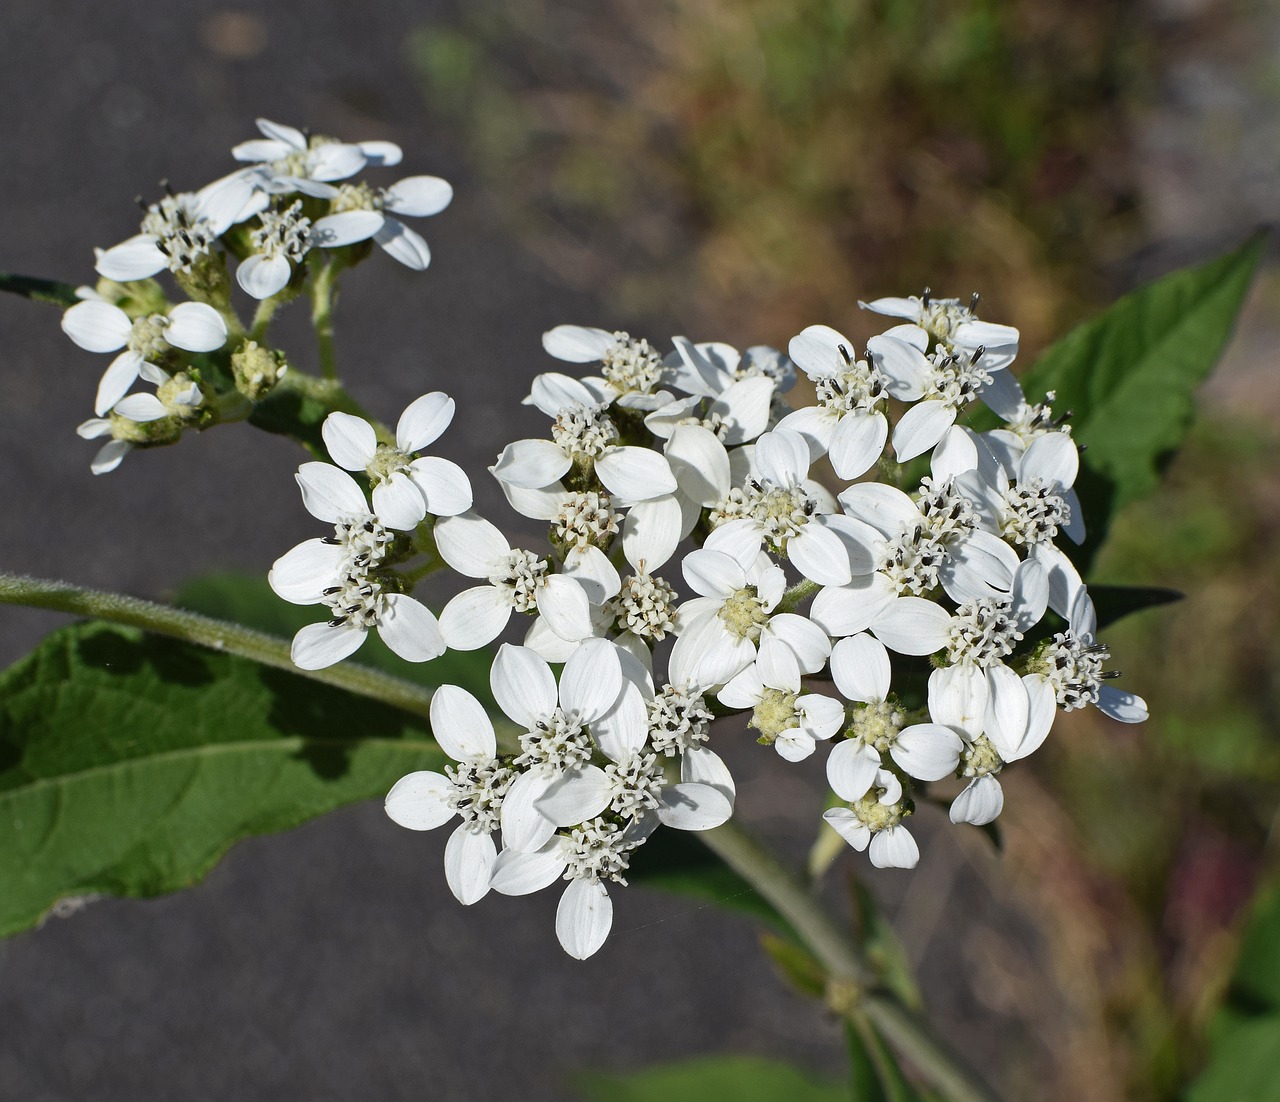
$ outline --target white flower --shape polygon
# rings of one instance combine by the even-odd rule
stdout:
[[[236,270],[237,284],[255,299],[264,300],[282,291],[289,283],[294,267],[303,261],[311,245],[311,222],[302,213],[302,201],[297,201],[282,210],[264,210],[259,216],[261,225],[249,235],[254,252],[243,259]]]
[[[1028,756],[1042,745],[1056,716],[1052,691],[1027,676],[1020,680],[1014,675],[994,681],[972,677],[964,667],[954,666],[932,672],[929,687],[929,711],[934,722],[950,728],[964,740],[959,766],[960,776],[970,782],[950,805],[951,822],[984,825],[996,819],[1003,807],[1003,792],[997,777],[1005,764]]]
[[[271,194],[297,192],[324,197],[310,187],[309,181],[329,182],[346,179],[368,166],[393,166],[403,158],[400,147],[391,142],[379,141],[347,143],[316,135],[307,135],[298,129],[259,118],[256,123],[264,138],[247,141],[234,147],[232,153],[236,160],[256,164],[258,168],[250,177],[257,188]]]
[[[458,650],[473,650],[491,643],[505,627],[512,613],[537,611],[557,637],[570,641],[586,639],[593,634],[590,597],[582,582],[564,573],[552,573],[548,561],[528,551],[513,549],[497,527],[470,511],[439,520],[434,532],[440,554],[453,569],[467,577],[487,579],[488,584],[467,589],[453,597],[441,612],[441,629],[450,648]]]
[[[675,353],[666,362],[673,373],[672,384],[692,395],[684,399],[671,399],[655,407],[645,420],[646,427],[660,438],[668,438],[678,425],[698,424],[710,430],[726,445],[741,444],[754,439],[768,428],[774,396],[785,374],[778,362],[764,354],[777,352],[762,346],[748,351],[760,355],[760,360],[749,359],[746,368],[740,366],[741,357],[731,346],[717,343],[695,344],[680,336],[673,339]]]
[[[690,553],[682,562],[685,580],[698,596],[679,606],[680,633],[671,658],[672,665],[687,669],[690,682],[706,686],[723,684],[756,661],[757,654],[780,646],[792,653],[802,673],[817,673],[830,653],[830,643],[825,633],[807,618],[793,613],[772,614],[786,589],[785,574],[763,554],[735,541],[719,540],[714,532],[705,546]]]
[[[204,399],[199,388],[184,372],[171,377],[168,373],[154,368],[148,377],[158,384],[158,392],[154,394],[144,392],[128,395],[114,404],[113,412],[136,423],[145,423],[171,416],[184,420],[195,417]]]
[[[999,350],[1002,361],[1006,355],[1005,366],[1016,353],[1020,335],[1015,327],[978,321],[976,314],[978,296],[974,295],[967,308],[957,299],[941,299],[931,296],[927,290],[922,297],[894,298],[880,298],[869,303],[859,302],[860,307],[885,315],[902,318],[923,330],[927,337],[944,346],[971,350],[984,346],[990,350]]]
[[[616,444],[621,435],[605,408],[583,385],[580,397],[558,407],[551,440],[532,439],[518,440],[506,446],[490,470],[500,482],[519,489],[563,491],[555,485],[573,469],[584,479],[592,474],[619,504],[628,505],[675,494],[677,481],[665,456],[646,448]],[[563,375],[566,384],[582,384]],[[536,402],[543,409],[543,400]]]
[[[399,656],[413,662],[428,661],[444,653],[446,646],[434,613],[410,596],[386,587],[389,579],[378,572],[394,534],[370,509],[362,490],[350,475],[328,464],[315,462],[302,464],[296,476],[302,491],[305,508],[314,516],[335,525],[334,537],[304,541],[276,561],[268,577],[272,588],[282,598],[295,604],[327,604],[334,614],[328,622],[305,626],[295,635],[290,655],[295,664],[304,669],[322,669],[350,655],[360,646],[371,628],[376,628],[384,642]]]
[[[459,764],[446,767],[444,772],[420,771],[406,775],[395,784],[386,797],[385,809],[391,820],[409,829],[423,831],[438,827],[457,814],[462,820],[448,841],[444,855],[446,879],[455,897],[466,906],[487,895],[497,854],[492,835],[498,826],[502,801],[516,774],[498,759],[494,728],[482,705],[467,690],[445,684],[435,691],[430,706],[431,731],[440,748]]]
[[[331,213],[316,220],[312,227],[313,243],[325,247],[338,247],[357,243],[372,238],[386,253],[413,270],[424,270],[430,262],[430,251],[426,242],[418,233],[406,226],[395,216],[426,217],[442,212],[450,203],[453,193],[451,185],[443,179],[432,176],[416,176],[403,179],[386,189],[374,189],[364,184],[336,186],[314,182],[307,193],[330,199]]]
[[[92,418],[80,424],[75,431],[83,439],[97,439],[107,435],[113,437],[99,449],[91,463],[91,472],[97,476],[115,470],[133,446],[132,442],[115,436],[112,421],[104,418]]]
[[[113,247],[99,252],[95,267],[98,273],[110,279],[126,282],[148,278],[166,269],[179,273],[189,273],[196,264],[212,253],[214,244],[230,226],[258,212],[266,202],[255,204],[253,185],[240,174],[232,174],[204,187],[198,192],[169,195],[147,207],[140,233]]]
[[[837,794],[850,801],[850,806],[830,808],[822,817],[851,845],[860,852],[870,847],[870,860],[875,867],[914,868],[919,859],[919,849],[913,837],[901,821],[912,812],[904,797],[900,781],[888,770],[879,770],[870,788],[859,797],[847,797],[837,788]]]
[[[417,398],[404,410],[397,424],[395,446],[379,443],[374,429],[366,420],[340,411],[329,414],[321,429],[328,452],[338,465],[350,471],[364,471],[371,479],[374,511],[392,528],[410,531],[429,514],[442,518],[467,511],[472,505],[472,490],[466,474],[454,462],[438,457],[416,457],[418,453],[442,436],[454,417],[455,401],[442,392],[432,392]]]
[[[803,693],[799,665],[789,648],[777,647],[762,651],[757,660],[732,678],[717,694],[722,703],[732,708],[753,709],[753,715],[748,724],[760,732],[759,741],[763,744],[771,744],[784,759],[791,761],[803,760],[814,752],[816,741],[829,739],[839,731],[845,720],[845,710],[841,702],[821,694]]]
[[[962,742],[955,732],[937,722],[906,725],[902,711],[889,699],[891,668],[888,653],[883,644],[863,633],[837,642],[832,652],[830,667],[835,684],[845,698],[863,705],[853,710],[847,739],[835,745],[827,761],[827,772],[833,788],[847,799],[860,799],[873,782],[886,753],[901,770],[918,780],[937,781],[955,771]],[[862,786],[857,796],[846,795]]]
[[[607,403],[617,401],[621,407],[648,410],[670,401],[670,394],[653,393],[669,373],[661,357],[646,340],[632,337],[626,332],[571,325],[560,325],[544,333],[542,339],[544,349],[553,356],[566,362],[579,363],[601,362],[602,377],[586,379],[582,382],[600,395],[596,400]],[[553,416],[559,411],[549,411],[532,396],[529,400]]]
[[[822,489],[806,479],[811,461],[809,447],[802,435],[780,428],[759,437],[751,459],[751,475],[743,489],[713,511],[712,521],[723,528],[723,539],[755,552],[764,542],[768,550],[786,557],[804,576],[823,585],[848,584],[856,564],[870,571],[870,556],[865,545],[865,526],[843,515],[820,511]]]
[[[107,369],[100,381],[94,407],[97,415],[102,416],[114,407],[139,377],[158,384],[168,378],[159,366],[173,347],[193,352],[209,352],[222,348],[228,338],[225,322],[215,309],[203,303],[187,302],[175,306],[167,316],[156,314],[132,319],[117,306],[99,300],[85,300],[73,306],[63,315],[62,328],[79,347],[92,352],[120,352]]]
[[[813,460],[827,453],[838,476],[847,480],[859,477],[879,460],[888,436],[888,422],[881,407],[889,395],[890,379],[875,365],[852,355],[852,342],[827,326],[811,326],[790,341],[790,356],[815,384],[817,405],[803,408],[784,417],[777,427],[801,433],[809,444]]]

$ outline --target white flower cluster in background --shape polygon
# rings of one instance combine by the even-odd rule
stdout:
[[[259,400],[284,374],[286,366],[255,343],[275,308],[312,286],[322,266],[334,271],[362,259],[357,248],[370,241],[413,270],[426,269],[431,255],[425,240],[400,219],[438,214],[452,199],[451,185],[436,176],[412,176],[385,188],[349,180],[363,169],[394,166],[403,158],[399,147],[385,140],[348,143],[258,119],[262,138],[238,144],[231,153],[246,166],[194,192],[170,193],[145,207],[139,233],[97,254],[98,287],[79,289],[81,301],[66,311],[62,328],[78,346],[90,352],[117,353],[99,383],[92,417],[76,430],[85,439],[107,438],[91,465],[95,475],[114,470],[132,447],[173,443],[185,429],[246,416],[246,400]],[[229,272],[233,262],[236,285],[257,303],[256,321],[247,332],[233,306]],[[155,278],[167,272],[190,301],[174,303]],[[155,391],[129,392],[139,380],[155,385]]]

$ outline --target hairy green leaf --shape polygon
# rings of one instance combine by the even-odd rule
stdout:
[[[735,1102],[850,1102],[846,1087],[816,1082],[797,1069],[779,1062],[744,1056],[716,1056],[689,1060],[624,1075],[580,1073],[576,1078],[580,1095],[591,1102],[719,1102],[726,1099]]]
[[[1266,240],[1260,234],[1235,251],[1205,264],[1175,272],[1122,298],[1100,316],[1076,328],[1043,356],[1023,381],[1027,394],[1036,400],[1053,390],[1055,410],[1073,412],[1072,432],[1086,448],[1078,489],[1090,528],[1089,539],[1076,560],[1086,564],[1100,545],[1113,511],[1151,492],[1158,483],[1161,464],[1181,443],[1194,417],[1196,389],[1214,367],[1232,331]]]
[[[46,302],[61,306],[71,306],[80,301],[76,295],[75,285],[63,282],[5,273],[0,273],[0,291],[10,292],[33,300]]]
[[[283,830],[350,802],[383,795],[399,776],[417,769],[438,767],[443,756],[430,739],[425,720],[300,677],[236,657],[117,626],[89,622],[50,634],[33,652],[0,676],[0,935],[33,925],[60,899],[97,894],[149,896],[189,886],[207,873],[231,844],[245,837]]]

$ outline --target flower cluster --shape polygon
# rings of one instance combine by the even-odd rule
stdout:
[[[307,511],[333,529],[278,558],[269,581],[282,599],[327,610],[293,639],[294,663],[314,671],[349,657],[374,629],[398,656],[416,662],[497,645],[488,680],[502,720],[462,687],[440,685],[429,706],[434,734],[449,764],[404,776],[386,797],[388,815],[415,831],[459,820],[445,848],[445,878],[464,905],[489,893],[527,894],[564,881],[555,930],[564,949],[580,959],[598,951],[612,924],[611,885],[625,885],[632,858],[658,828],[713,830],[733,815],[736,783],[710,742],[713,719],[732,715],[789,763],[826,751],[828,825],[879,867],[914,867],[920,854],[908,824],[919,800],[948,803],[952,822],[987,825],[1003,810],[1002,772],[1043,745],[1058,712],[1091,706],[1124,723],[1146,719],[1144,701],[1113,686],[1091,596],[1059,540],[1083,541],[1078,449],[1064,418],[1025,397],[1013,374],[1019,331],[978,318],[977,304],[925,295],[861,304],[894,322],[862,347],[828,326],[809,326],[782,351],[674,338],[669,352],[625,332],[562,324],[543,335],[545,352],[588,373],[540,373],[525,400],[547,418],[544,434],[507,443],[489,469],[515,513],[546,526],[546,542],[519,548],[474,507],[469,477],[450,461],[424,453],[451,424],[455,403],[441,391],[422,395],[391,428],[346,411],[329,412],[320,431],[330,461],[305,462],[296,475]],[[276,306],[306,291],[321,338],[337,270],[359,260],[370,239],[411,268],[427,266],[427,244],[398,219],[442,210],[452,192],[436,177],[412,177],[381,191],[346,181],[364,167],[397,164],[401,151],[387,142],[340,143],[260,120],[263,137],[234,149],[244,167],[196,193],[169,196],[148,208],[139,235],[98,255],[105,281],[65,313],[64,328],[86,350],[118,353],[98,386],[97,414],[81,435],[110,435],[93,470],[112,469],[132,444],[154,444],[259,407],[284,376],[284,354],[258,344]],[[419,579],[446,569],[464,579],[437,616],[412,595]],[[228,298],[227,257],[241,288],[261,302],[252,329],[242,328]],[[310,399],[358,409],[334,380],[307,377]],[[172,305],[151,277],[167,269],[192,301]],[[793,410],[785,398],[801,372],[810,380],[815,401]],[[157,391],[128,393],[138,378]]]
[[[79,289],[80,301],[65,312],[62,328],[78,346],[90,352],[117,353],[98,384],[93,417],[76,430],[85,439],[107,438],[90,466],[96,475],[114,470],[132,447],[174,443],[185,430],[250,416],[251,404],[267,396],[288,368],[282,355],[259,344],[276,307],[306,291],[320,308],[328,304],[336,271],[362,260],[372,241],[409,268],[424,270],[431,256],[425,240],[399,219],[439,213],[452,199],[451,185],[435,176],[413,176],[383,189],[349,179],[364,169],[396,165],[402,158],[400,147],[384,140],[348,143],[259,119],[261,138],[237,145],[231,153],[246,166],[195,191],[167,194],[145,207],[139,233],[97,254],[98,285]],[[258,303],[253,323],[247,330],[235,312],[229,274],[232,261],[237,286]],[[155,277],[167,273],[189,301],[174,303]],[[140,378],[156,390],[129,393]]]

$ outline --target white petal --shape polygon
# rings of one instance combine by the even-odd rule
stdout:
[[[263,117],[259,117],[254,121],[260,132],[267,138],[289,148],[279,156],[286,155],[288,151],[302,152],[307,150],[308,144],[306,136],[299,130],[285,124],[276,123]]]
[[[928,697],[930,718],[936,723],[960,730],[972,740],[983,733],[988,704],[989,692],[987,679],[968,665],[956,665],[933,671],[929,680]]]
[[[810,460],[815,461],[828,452],[839,419],[836,413],[824,407],[806,406],[787,415],[778,423],[777,428],[797,433],[805,438],[810,448]]]
[[[1012,326],[973,320],[961,322],[956,328],[953,334],[953,340],[956,345],[968,349],[975,349],[982,346],[989,350],[1005,349],[1011,346],[1015,349],[1019,342],[1020,336],[1019,330]]]
[[[989,532],[977,530],[950,545],[950,553],[939,574],[948,595],[959,604],[971,599],[985,597],[999,600],[1009,592],[1019,563],[1017,553],[1003,540]]]
[[[128,441],[112,439],[102,446],[91,463],[91,472],[95,475],[105,474],[117,468],[132,446]]]
[[[687,583],[694,592],[706,597],[724,599],[747,585],[747,575],[739,561],[724,552],[704,547],[693,551],[685,557],[682,563],[682,573]]]
[[[386,190],[386,208],[400,215],[422,217],[434,215],[445,209],[453,198],[453,188],[448,182],[438,177],[425,175],[404,178]]]
[[[730,708],[741,709],[752,709],[761,701],[765,686],[758,667],[753,663],[743,668],[726,682],[717,695],[721,703]]]
[[[450,836],[445,849],[444,859],[446,880],[455,897],[464,905],[474,904],[488,893],[493,868],[497,854],[493,838],[488,832],[472,830],[468,824],[461,824]]]
[[[835,745],[828,756],[826,768],[828,781],[833,791],[843,799],[853,803],[860,800],[870,789],[880,768],[880,759],[875,750],[855,740],[844,740]]]
[[[823,694],[803,694],[796,699],[795,707],[802,717],[802,725],[805,731],[816,739],[826,740],[834,737],[844,725],[846,717],[845,706],[843,702]]]
[[[346,143],[333,142],[308,151],[307,164],[307,171],[311,179],[322,181],[331,181],[345,179],[360,171],[366,165],[366,158],[362,149],[358,146]]]
[[[327,450],[335,463],[349,471],[363,471],[375,457],[377,446],[376,432],[370,424],[362,418],[344,412],[336,411],[329,414],[322,425],[322,436]]]
[[[907,411],[894,427],[893,436],[893,448],[899,462],[905,462],[927,451],[936,445],[946,432],[954,423],[956,415],[955,408],[941,401],[931,399],[918,402]]]
[[[457,515],[470,509],[473,503],[472,489],[467,475],[456,463],[440,457],[422,457],[411,462],[411,477],[425,500],[428,512],[437,517],[448,517]]]
[[[844,479],[857,478],[871,468],[881,456],[888,436],[888,422],[880,412],[853,412],[841,418],[832,436],[829,452],[831,463],[837,474]]]
[[[1068,432],[1050,432],[1039,436],[1031,442],[1023,454],[1017,476],[1020,484],[1039,478],[1048,486],[1072,487],[1079,471],[1079,450],[1074,438]]]
[[[719,417],[724,426],[724,442],[728,445],[740,444],[756,438],[768,428],[774,385],[773,380],[765,376],[751,376],[732,383],[722,394],[711,403],[708,413]]]
[[[497,527],[472,511],[439,520],[434,529],[437,547],[445,561],[454,570],[471,578],[487,578],[499,559],[511,552],[510,545]]]
[[[648,731],[647,707],[644,692],[635,684],[627,680],[613,708],[591,724],[591,733],[602,751],[614,761],[621,761],[639,752],[647,739]]]
[[[271,139],[253,139],[238,144],[232,148],[231,152],[234,158],[239,161],[252,163],[272,161],[283,159],[296,150],[285,142]]]
[[[354,210],[326,216],[314,221],[311,231],[314,244],[328,248],[345,246],[370,239],[382,228],[387,219],[382,213],[374,211]]]
[[[792,728],[780,732],[773,744],[776,751],[785,761],[796,762],[806,759],[812,755],[816,747],[816,743],[812,736],[799,728]]]
[[[61,327],[77,346],[88,351],[99,353],[111,352],[124,348],[131,334],[132,323],[124,311],[114,305],[102,301],[88,300],[74,305],[63,314]]]
[[[112,409],[126,394],[138,377],[143,361],[138,353],[126,349],[114,359],[100,380],[95,400],[95,414],[102,416]]]
[[[908,342],[886,334],[871,337],[868,342],[867,349],[873,364],[890,379],[888,390],[893,397],[913,403],[922,397],[925,383],[931,371],[930,365],[920,349]]]
[[[524,404],[531,404],[549,417],[558,417],[561,411],[577,403],[590,406],[598,403],[598,397],[580,380],[558,372],[544,372],[536,376],[533,382],[530,395],[524,400]]]
[[[312,670],[326,668],[347,657],[360,647],[367,633],[366,629],[348,624],[333,627],[326,623],[319,623],[305,626],[296,633],[291,648],[291,658],[294,664],[302,669]]]
[[[835,807],[824,812],[823,819],[857,850],[862,851],[866,849],[871,839],[870,831],[853,813],[851,809],[844,807]]]
[[[302,491],[304,505],[313,516],[326,522],[333,523],[365,515],[370,511],[363,492],[351,476],[333,465],[320,462],[309,462],[301,465],[295,476]]]
[[[595,818],[608,807],[613,798],[614,786],[603,770],[596,766],[589,765],[563,774],[554,781],[536,801],[537,811],[559,827],[569,827]]]
[[[581,960],[592,956],[604,943],[612,926],[613,906],[604,884],[584,879],[576,879],[569,884],[561,898],[556,915],[556,932],[561,945],[570,956]]]
[[[902,730],[890,751],[891,757],[907,774],[920,780],[935,781],[953,774],[958,764],[962,741],[955,731],[939,724],[916,724]]]
[[[403,158],[403,153],[399,145],[389,141],[376,140],[357,142],[360,151],[364,154],[368,167],[389,167],[399,164]]]
[[[953,801],[948,815],[953,823],[969,823],[979,827],[995,820],[1003,809],[1004,800],[1002,788],[997,778],[991,774],[974,779]]]
[[[1127,723],[1144,722],[1148,717],[1148,710],[1145,700],[1135,694],[1104,684],[1099,691],[1098,709],[1116,721]]]
[[[248,294],[259,301],[271,298],[287,286],[292,274],[292,268],[289,260],[285,256],[277,254],[269,257],[261,254],[252,254],[244,259],[236,269],[236,279],[239,286]]]
[[[919,849],[912,835],[904,826],[898,825],[879,832],[872,837],[869,850],[869,857],[873,866],[880,868],[915,868],[919,860]]]
[[[384,598],[384,612],[379,618],[377,628],[380,637],[395,654],[409,662],[426,662],[442,655],[447,648],[436,616],[425,606],[407,594],[390,594]]]
[[[623,446],[608,448],[595,462],[595,472],[608,491],[622,502],[638,502],[673,494],[677,488],[676,479],[665,456],[645,448]]]
[[[622,534],[623,551],[627,561],[638,571],[649,573],[655,572],[667,562],[675,552],[683,535],[684,517],[680,501],[674,496],[666,496],[647,501],[641,501],[632,506],[625,519]]]
[[[565,557],[564,573],[580,584],[586,593],[592,606],[599,606],[619,593],[621,588],[621,578],[617,569],[601,549],[589,544],[582,547],[576,547],[569,550]]]
[[[895,604],[897,600],[892,582],[884,574],[855,575],[848,586],[824,587],[815,598],[810,610],[810,618],[830,636],[837,638],[854,634],[865,630],[875,623]]]
[[[1046,569],[1035,559],[1023,560],[1015,572],[1011,594],[1013,612],[1020,630],[1024,633],[1041,620],[1047,608],[1051,590],[1051,583]]]
[[[681,779],[685,782],[697,782],[715,787],[724,794],[732,805],[736,792],[736,786],[731,773],[723,760],[714,752],[704,747],[696,747],[684,753],[681,760]]]
[[[454,399],[439,391],[425,394],[414,400],[402,413],[397,423],[396,438],[398,447],[405,452],[418,452],[434,442],[451,424],[455,411]]]
[[[892,650],[908,655],[927,655],[943,648],[949,640],[951,617],[938,605],[925,599],[916,597],[902,597],[893,602],[892,607],[869,628],[877,638]]]
[[[413,270],[424,270],[430,264],[430,250],[425,240],[416,232],[394,218],[388,216],[381,227],[373,236],[374,241],[396,260]]]
[[[801,683],[801,674],[798,661],[794,654],[785,644],[774,638],[762,637],[758,646],[756,668],[764,685],[775,689],[796,693],[800,691]]]
[[[726,683],[755,660],[756,653],[755,646],[747,640],[731,638],[718,617],[708,617],[697,621],[678,638],[670,656],[669,665],[673,678],[679,670],[685,683],[705,688]]]
[[[881,702],[887,698],[891,682],[891,664],[887,650],[883,644],[866,633],[858,633],[837,643],[831,653],[830,669],[836,686],[847,700],[866,703]]]
[[[728,452],[718,438],[708,430],[699,426],[682,425],[675,428],[664,449],[665,454],[682,492],[703,507],[713,506],[726,497],[730,489],[730,468]]]
[[[1027,690],[1019,676],[1004,664],[996,664],[987,669],[988,703],[984,726],[985,733],[1005,761],[1011,761],[1019,756],[1019,750],[1028,726],[1029,702]]]
[[[420,771],[409,774],[397,781],[386,797],[384,807],[388,816],[399,825],[411,830],[422,831],[438,828],[454,816],[455,812],[448,804],[447,797],[453,789],[452,783],[443,774],[427,771]]]
[[[614,644],[602,639],[592,639],[585,642],[566,663],[562,672],[559,697],[564,710],[577,712],[584,721],[589,723],[610,711],[618,700],[623,688],[620,660]]]
[[[664,787],[661,793],[657,814],[662,824],[676,829],[697,831],[711,829],[721,825],[731,817],[733,809],[732,801],[719,790],[707,784],[682,782]]]
[[[429,712],[433,736],[444,751],[456,761],[478,760],[488,762],[496,756],[496,742],[493,726],[484,708],[470,692],[457,686],[445,684],[439,687],[432,696]]]
[[[493,871],[491,887],[504,895],[515,896],[530,894],[550,885],[560,878],[566,866],[563,840],[557,837],[551,839],[542,847],[532,852],[523,852],[508,848],[499,853]]]
[[[777,429],[761,436],[756,442],[754,465],[760,476],[778,487],[796,486],[807,474],[810,463],[808,446],[803,437],[796,433]]]
[[[715,528],[704,544],[704,548],[719,551],[730,556],[745,567],[756,561],[761,552],[762,530],[757,522],[745,518],[730,521]]]
[[[141,423],[151,422],[168,416],[168,408],[152,393],[135,393],[117,402],[114,407],[114,412],[130,420]]]
[[[599,361],[616,342],[612,333],[599,328],[570,325],[560,325],[544,333],[542,339],[544,349],[555,358],[568,362],[583,363]]]
[[[806,577],[824,586],[837,586],[847,584],[851,579],[850,555],[845,543],[837,534],[815,520],[804,525],[799,532],[787,541],[787,558]]]
[[[524,439],[507,445],[491,470],[495,477],[516,486],[538,489],[557,481],[568,472],[572,464],[570,456],[556,444],[551,441],[536,439]]]
[[[335,585],[339,578],[339,566],[344,554],[342,547],[317,538],[301,543],[277,559],[268,575],[268,580],[274,592],[286,601],[297,604],[319,604],[325,590]]]
[[[1029,706],[1025,733],[1016,753],[1016,759],[1026,758],[1041,746],[1047,737],[1057,714],[1056,693],[1044,677],[1029,674],[1021,679],[1027,693]]]
[[[802,673],[813,674],[821,670],[831,653],[831,643],[825,632],[808,618],[795,614],[777,614],[770,619],[762,633],[761,646],[770,638],[775,639],[786,646],[794,655]]]
[[[506,847],[522,852],[534,852],[542,849],[555,834],[556,826],[537,810],[537,802],[557,775],[536,769],[518,775],[504,796],[500,811],[503,843]]]
[[[590,601],[585,588],[579,581],[564,574],[548,575],[537,591],[535,600],[538,611],[555,634],[568,641],[573,641],[587,638],[593,634]]]
[[[411,476],[401,471],[396,471],[389,480],[376,485],[372,490],[373,509],[383,524],[396,530],[410,532],[426,517],[427,505],[422,493]]]
[[[167,259],[157,246],[154,235],[138,235],[99,253],[95,266],[96,271],[107,278],[122,282],[127,282],[144,279],[154,275],[167,268]]]
[[[465,590],[453,597],[439,614],[439,626],[444,641],[449,649],[464,651],[476,650],[493,641],[502,631],[510,620],[512,607],[507,598],[492,585],[482,585]]]
[[[491,668],[491,687],[497,703],[509,717],[529,730],[534,730],[536,722],[550,715],[557,707],[557,690],[554,676],[548,664],[529,648],[502,644]]]

